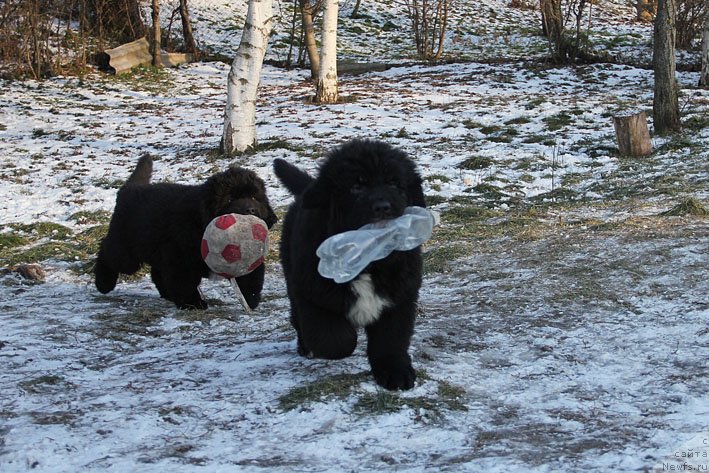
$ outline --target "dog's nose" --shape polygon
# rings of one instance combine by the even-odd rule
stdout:
[[[384,218],[391,217],[392,213],[392,207],[391,203],[385,200],[378,200],[372,203],[372,209],[373,213],[376,218]]]

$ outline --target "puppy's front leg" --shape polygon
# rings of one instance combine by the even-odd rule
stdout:
[[[236,282],[249,307],[252,309],[256,308],[260,302],[261,298],[261,294],[264,282],[265,270],[265,263],[259,266],[250,273],[240,277],[236,278]]]
[[[405,303],[384,310],[378,320],[365,328],[368,338],[367,353],[373,375],[378,384],[389,390],[407,390],[413,388],[416,377],[408,351],[410,341],[413,331],[416,309],[416,303]]]

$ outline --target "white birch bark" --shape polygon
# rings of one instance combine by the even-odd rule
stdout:
[[[338,99],[337,60],[337,28],[338,20],[339,0],[325,0],[325,4],[323,14],[323,26],[320,67],[317,85],[316,100],[321,103],[336,103]]]
[[[706,88],[709,87],[709,11],[705,12],[705,17],[702,41],[702,49],[701,72],[699,85]]]
[[[228,75],[227,88],[227,99],[223,132],[221,145],[222,151],[228,154],[245,151],[256,144],[256,133],[255,118],[257,93],[263,61],[267,46],[272,24],[272,0],[249,0],[246,20],[240,44]]]

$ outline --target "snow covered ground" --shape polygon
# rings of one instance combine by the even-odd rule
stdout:
[[[195,183],[233,161],[218,154],[228,64],[198,63],[157,73],[145,69],[127,77],[88,76],[35,82],[3,82],[0,97],[0,393],[0,472],[161,471],[680,471],[709,469],[709,222],[705,215],[662,215],[687,199],[709,206],[709,91],[696,89],[697,73],[679,73],[684,131],[675,137],[653,137],[656,152],[642,160],[617,156],[611,116],[629,109],[651,111],[652,71],[621,65],[601,64],[568,68],[543,66],[508,58],[502,65],[473,62],[431,66],[400,65],[382,72],[341,77],[342,104],[327,107],[305,104],[313,91],[305,71],[266,67],[258,106],[260,150],[234,159],[266,179],[272,202],[282,211],[291,199],[272,176],[271,161],[280,156],[313,171],[326,148],[356,136],[384,139],[408,151],[422,171],[430,204],[442,212],[443,222],[426,248],[426,272],[412,354],[420,381],[409,393],[388,393],[375,387],[362,348],[342,362],[298,358],[283,281],[275,254],[269,262],[264,302],[251,316],[243,312],[224,281],[206,281],[201,288],[212,305],[203,313],[179,311],[161,299],[147,277],[128,279],[107,296],[97,293],[87,272],[119,187],[143,152],[155,157],[155,180]],[[640,43],[648,43],[650,28],[630,22],[621,7],[606,25],[642,32]],[[46,276],[40,284],[18,274],[18,264],[38,262]],[[533,15],[490,2],[470,2],[498,9],[500,19]],[[464,50],[483,29],[471,24],[459,31],[471,34],[456,42]],[[346,49],[363,49],[343,35]],[[513,43],[532,47],[534,37]]]

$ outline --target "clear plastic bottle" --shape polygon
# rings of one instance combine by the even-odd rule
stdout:
[[[437,212],[421,207],[407,207],[403,215],[396,218],[365,225],[357,230],[349,231],[334,235],[323,242],[316,251],[317,256],[321,258],[317,269],[322,276],[333,280],[338,283],[348,282],[356,277],[369,263],[387,257],[393,250],[406,251],[417,247],[429,239],[432,234],[433,226],[439,224],[439,216]]]

